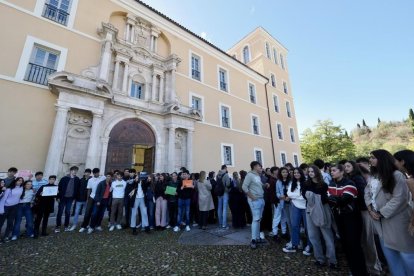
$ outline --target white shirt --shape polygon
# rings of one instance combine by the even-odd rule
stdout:
[[[376,197],[379,191],[380,183],[379,179],[378,179],[374,177],[370,177],[368,184],[370,189],[371,198],[371,202],[372,206],[375,210],[377,210],[377,206],[375,200]]]
[[[110,191],[112,191],[112,198],[121,199],[119,198],[124,198],[125,190],[127,184],[126,183],[124,180],[116,180],[112,182],[111,186]]]
[[[288,197],[289,197],[296,208],[301,209],[306,209],[306,201],[303,197],[301,193],[301,183],[297,183],[298,185],[294,191],[292,192],[291,193],[291,188],[292,182],[290,182],[287,193]]]
[[[93,200],[95,197],[97,186],[100,182],[106,179],[106,177],[104,176],[98,176],[97,178],[93,177],[88,180],[87,189],[91,189],[91,190],[90,196]]]
[[[142,182],[139,182],[138,186],[137,195],[136,197],[139,198],[144,198],[144,194],[142,188]]]

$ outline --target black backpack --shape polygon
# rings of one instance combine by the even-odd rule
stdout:
[[[223,182],[222,179],[225,174],[221,175],[221,177],[217,177],[216,183],[217,182],[214,189],[214,192],[216,196],[223,196],[225,191],[225,187]]]

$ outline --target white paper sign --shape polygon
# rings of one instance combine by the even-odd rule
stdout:
[[[44,187],[43,189],[42,196],[56,196],[58,192],[58,186],[47,186],[49,187]]]

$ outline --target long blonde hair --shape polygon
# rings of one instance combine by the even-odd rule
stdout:
[[[206,172],[205,171],[201,171],[199,175],[199,182],[205,182],[206,178]]]

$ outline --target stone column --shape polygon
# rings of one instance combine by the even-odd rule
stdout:
[[[126,25],[126,36],[125,40],[128,41],[130,40],[130,25],[128,22]]]
[[[99,165],[98,156],[99,158],[98,151],[99,139],[100,135],[99,134],[101,130],[102,118],[102,114],[97,113],[93,113],[93,120],[91,130],[90,139],[87,154],[86,162],[85,167],[93,169]]]
[[[161,76],[160,79],[159,95],[159,102],[162,103],[164,102],[164,76]]]
[[[66,106],[56,105],[56,109],[57,111],[54,124],[47,157],[45,167],[45,176],[56,175],[58,174],[59,166],[62,161],[61,159],[63,150],[62,144],[63,145],[65,141],[65,131],[66,127],[69,108]]]
[[[157,76],[155,72],[153,73],[152,82],[152,87],[151,100],[154,101],[155,101],[156,91],[156,76]]]
[[[175,127],[172,127],[172,126],[168,128],[168,170],[170,173],[174,171],[175,169]]]
[[[109,137],[103,137],[100,139],[102,144],[102,148],[100,164],[100,168],[101,174],[105,174],[107,155],[108,145],[109,141]]]
[[[174,69],[172,70],[171,71],[171,92],[170,96],[171,98],[171,102],[175,102],[176,98],[176,93],[175,88],[176,90],[175,79],[175,74],[176,70]]]
[[[128,76],[129,64],[125,62],[124,65],[125,63],[124,71],[122,87],[122,91],[125,93],[127,93],[128,83]]]
[[[192,130],[187,130],[187,160],[186,160],[187,165],[187,169],[191,172],[192,171],[193,157],[192,159],[193,153],[193,137],[194,131]]]
[[[102,54],[100,67],[99,78],[107,82],[108,82],[108,76],[111,58],[111,45],[112,35],[108,33],[105,40]]]
[[[118,89],[119,70],[120,62],[119,60],[116,60],[115,65],[114,75],[113,79],[112,88],[113,90]]]
[[[134,43],[134,35],[135,37],[134,31],[134,27],[135,26],[131,25],[131,31],[130,42],[133,43]]]

